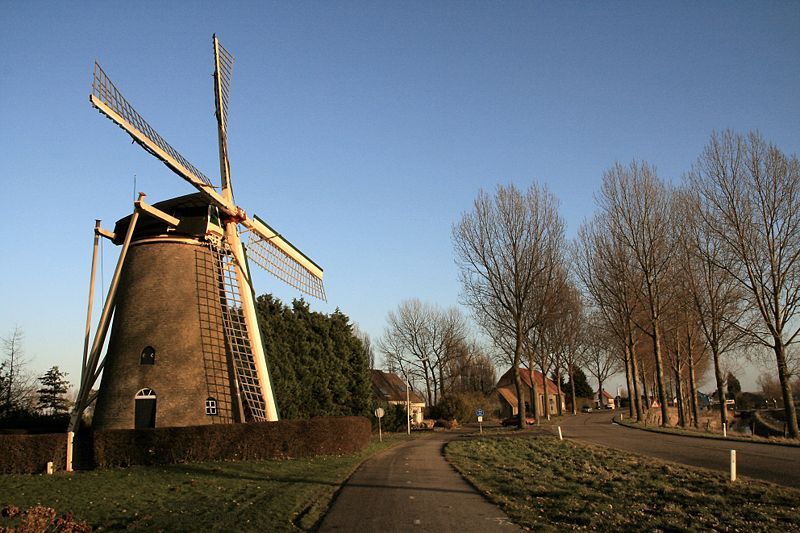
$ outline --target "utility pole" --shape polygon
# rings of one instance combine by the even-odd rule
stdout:
[[[407,399],[406,403],[407,411],[407,434],[410,435],[411,418],[410,403],[410,384],[406,375],[406,393]]]

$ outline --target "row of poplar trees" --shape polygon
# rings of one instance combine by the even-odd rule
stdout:
[[[264,349],[280,417],[284,419],[302,419],[317,416],[330,416],[369,415],[372,391],[368,348],[354,331],[354,327],[347,316],[338,310],[330,314],[314,312],[304,300],[295,300],[290,307],[270,295],[262,295],[257,298],[256,306],[260,328],[264,337]]]
[[[641,420],[651,395],[658,400],[662,425],[668,425],[669,380],[675,386],[683,424],[688,419],[697,424],[697,369],[704,356],[712,361],[719,399],[725,397],[722,359],[756,349],[771,352],[786,411],[787,433],[794,438],[800,437],[791,380],[798,363],[790,349],[800,338],[800,166],[796,155],[788,155],[756,133],[744,135],[729,131],[714,133],[692,167],[679,182],[665,181],[647,161],[616,164],[605,172],[596,199],[598,211],[582,225],[574,242],[566,242],[557,200],[545,187],[534,185],[522,192],[511,186],[498,188],[494,196],[482,191],[472,207],[453,228],[453,241],[466,301],[479,323],[516,368],[527,355],[545,361],[554,351],[550,338],[559,336],[554,345],[565,344],[563,356],[613,364],[614,356],[625,371],[633,416]],[[572,325],[557,332],[573,308]],[[727,422],[724,402],[720,402],[720,420]],[[598,367],[601,377],[614,373]],[[564,305],[577,298],[579,305]]]

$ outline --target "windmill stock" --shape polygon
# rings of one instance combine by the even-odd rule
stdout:
[[[217,186],[162,138],[125,99],[96,62],[90,104],[125,131],[134,141],[198,190],[191,194],[149,205],[141,193],[131,215],[117,221],[113,233],[96,224],[80,388],[70,420],[66,468],[71,469],[72,438],[85,410],[94,403],[93,428],[98,429],[144,428],[278,420],[278,414],[257,322],[248,259],[301,292],[324,300],[323,269],[257,216],[250,216],[234,202],[227,143],[228,105],[233,58],[213,35],[214,85],[221,186]],[[101,236],[122,247],[92,342],[90,336],[98,241]],[[104,358],[101,353],[109,331],[108,347]],[[99,390],[92,390],[102,374]],[[241,237],[248,237],[246,248]]]

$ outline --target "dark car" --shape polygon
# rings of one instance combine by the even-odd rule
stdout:
[[[501,421],[502,426],[519,426],[519,415],[513,415],[513,416],[506,418]],[[531,416],[526,416],[525,421],[527,425],[532,425],[536,423],[536,419]]]
[[[584,406],[581,408],[581,412],[586,413],[590,413],[592,412],[592,408],[589,406]]]

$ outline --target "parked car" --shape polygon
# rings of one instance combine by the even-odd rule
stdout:
[[[584,406],[581,408],[581,412],[586,413],[590,413],[592,412],[592,408],[589,406]]]
[[[519,423],[519,415],[513,415],[510,417],[506,418],[501,421],[502,426],[517,426]],[[532,425],[536,423],[536,419],[530,416],[525,416],[525,423],[528,425]]]

